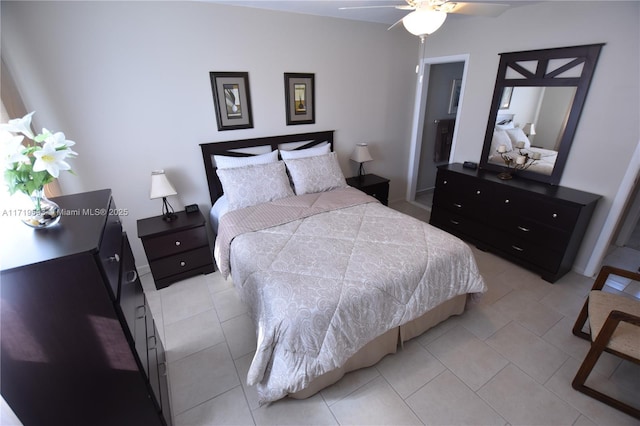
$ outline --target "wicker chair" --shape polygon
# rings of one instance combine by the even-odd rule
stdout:
[[[603,351],[608,352],[629,361],[640,364],[640,301],[630,298],[601,291],[609,276],[614,275],[625,277],[640,282],[640,273],[625,270],[609,266],[604,266],[599,273],[579,316],[573,328],[573,334],[591,341],[591,347],[576,375],[572,383],[573,388],[589,396],[599,400],[636,418],[640,419],[640,409],[632,406],[585,385],[588,377]],[[583,331],[587,319],[589,322],[590,333]]]

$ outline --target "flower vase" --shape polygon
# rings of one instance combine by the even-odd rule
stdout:
[[[32,207],[30,210],[26,210],[24,215],[21,217],[23,223],[36,229],[42,229],[50,227],[58,223],[61,217],[61,210],[58,204],[45,197],[44,188],[38,188],[30,196],[32,203]]]

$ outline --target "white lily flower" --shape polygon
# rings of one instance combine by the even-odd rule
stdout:
[[[59,132],[53,133],[47,129],[43,127],[42,132],[45,136],[45,142],[53,142],[56,148],[61,148],[65,146],[69,147],[75,145],[75,141],[67,140],[63,132]]]
[[[43,128],[42,132],[45,136],[45,142],[49,142],[53,144],[56,149],[60,149],[65,148],[67,151],[68,155],[77,155],[77,153],[68,148],[76,144],[73,140],[67,140],[64,133],[62,132],[51,133],[47,128]]]
[[[26,163],[30,162],[28,156],[24,154],[25,147],[22,144],[24,137],[20,135],[16,136],[7,131],[0,131],[0,158],[4,161],[6,169],[12,169],[15,163],[21,162]]]
[[[36,112],[34,111],[21,118],[9,120],[9,122],[4,124],[0,124],[0,130],[3,130],[15,133],[21,133],[31,139],[34,139],[34,135],[31,129],[31,123],[32,115]]]
[[[33,166],[33,171],[37,172],[46,170],[49,174],[55,178],[58,178],[60,170],[70,170],[71,168],[69,164],[64,160],[69,154],[68,150],[56,150],[54,143],[50,142],[45,142],[42,149],[34,152],[36,159]]]

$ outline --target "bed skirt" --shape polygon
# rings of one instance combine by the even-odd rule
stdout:
[[[348,372],[374,365],[385,356],[396,352],[399,346],[401,347],[404,342],[418,336],[451,316],[460,314],[465,310],[467,295],[463,294],[448,300],[435,307],[420,317],[396,328],[392,329],[370,342],[348,359],[342,367],[324,374],[313,380],[306,389],[287,395],[296,399],[304,399],[337,382]]]

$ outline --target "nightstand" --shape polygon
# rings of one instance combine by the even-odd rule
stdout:
[[[390,180],[373,174],[365,174],[360,178],[356,176],[345,179],[347,184],[368,194],[379,200],[384,206],[388,205],[389,184]]]
[[[177,281],[200,274],[210,273],[215,270],[205,225],[205,220],[200,211],[189,213],[182,211],[176,213],[177,218],[171,222],[167,222],[160,216],[137,220],[138,236],[142,241],[155,283],[157,289],[164,288]]]

